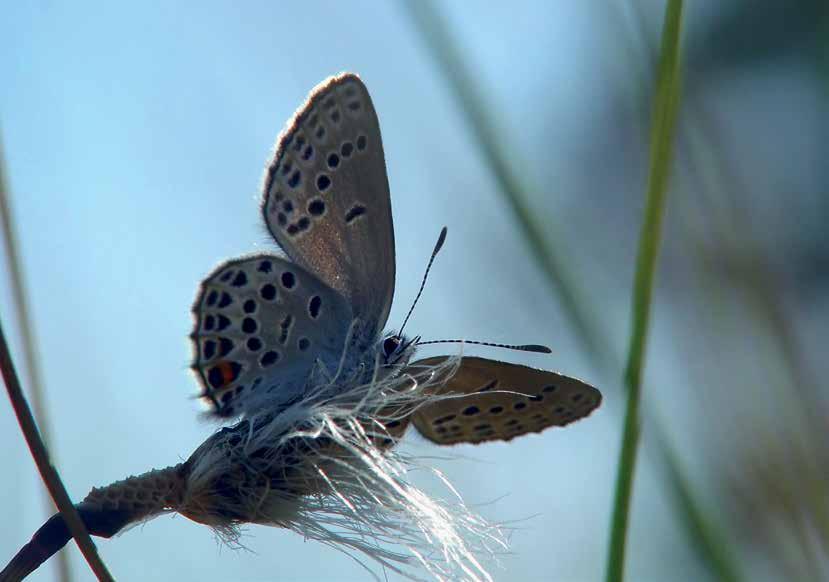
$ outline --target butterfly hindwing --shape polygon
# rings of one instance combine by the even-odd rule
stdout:
[[[341,294],[349,301],[354,313],[365,325],[362,333],[373,340],[385,325],[393,297],[395,278],[395,251],[389,188],[378,119],[366,87],[355,74],[343,74],[328,79],[316,87],[279,137],[274,156],[266,171],[263,187],[262,213],[270,233],[291,258]]]
[[[342,296],[299,266],[282,258],[264,254],[229,261],[216,268],[202,283],[193,310],[195,321],[191,338],[194,350],[194,370],[204,390],[202,395],[212,406],[212,412],[221,417],[230,417],[253,411],[266,402],[277,404],[288,401],[300,393],[318,359],[330,370],[336,368],[352,318],[350,308]]]
[[[456,398],[442,399],[422,407],[413,415],[412,423],[424,437],[438,444],[476,443],[495,440],[507,441],[527,433],[540,432],[549,427],[566,425],[589,415],[601,403],[601,394],[597,389],[579,380],[552,372],[504,362],[475,357],[462,357],[457,371],[450,377],[439,391],[441,395],[458,394]],[[443,362],[446,357],[435,357],[416,361],[409,366],[413,371]]]

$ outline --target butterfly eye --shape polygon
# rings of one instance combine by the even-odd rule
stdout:
[[[390,358],[392,354],[393,355],[400,345],[400,338],[396,336],[392,336],[385,339],[383,343],[383,349],[384,355],[386,359]]]

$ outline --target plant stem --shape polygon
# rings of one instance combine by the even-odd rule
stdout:
[[[627,403],[617,477],[606,578],[607,582],[622,582],[624,575],[624,564],[632,488],[637,457],[641,423],[641,388],[657,258],[660,244],[665,203],[673,156],[675,130],[680,91],[680,64],[679,53],[681,30],[682,0],[670,0],[666,8],[661,47],[651,132],[651,150],[645,214],[641,232],[634,284],[632,313],[633,317],[628,357],[624,375],[624,383],[627,389]]]
[[[30,408],[22,391],[1,324],[0,322],[0,371],[7,388],[8,395],[30,451],[49,493],[62,515],[69,529],[90,567],[99,580],[108,582],[113,580],[106,567],[97,553],[97,549],[90,537],[55,468],[51,463],[47,449],[41,437]],[[0,148],[0,198],[6,199],[6,192],[2,156],[2,152]]]

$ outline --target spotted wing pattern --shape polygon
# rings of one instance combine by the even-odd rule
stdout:
[[[579,380],[552,372],[504,362],[475,357],[463,357],[457,371],[440,390],[440,394],[458,394],[457,398],[443,399],[420,408],[413,416],[413,424],[424,437],[438,444],[477,443],[495,440],[507,441],[527,433],[538,432],[554,426],[564,426],[589,415],[601,403],[601,394],[597,389]],[[409,365],[414,370],[440,363],[446,357],[435,357],[417,361]]]
[[[352,318],[350,307],[342,296],[302,268],[283,258],[263,254],[229,261],[216,268],[202,283],[193,310],[195,321],[191,336],[194,352],[193,368],[204,390],[202,395],[211,405],[213,413],[220,417],[231,417],[258,409],[265,402],[278,405],[299,395],[318,361],[330,371],[336,370]]]
[[[328,79],[316,87],[280,136],[273,159],[266,170],[263,187],[262,213],[270,233],[291,258],[345,297],[364,325],[362,332],[367,340],[373,341],[385,325],[393,298],[395,279],[395,250],[389,189],[378,118],[365,85],[355,74],[344,74]]]

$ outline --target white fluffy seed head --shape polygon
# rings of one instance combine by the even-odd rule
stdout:
[[[423,569],[438,580],[491,580],[479,557],[490,558],[507,550],[503,532],[471,512],[439,472],[426,469],[451,493],[448,500],[429,496],[408,480],[414,470],[424,470],[415,459],[394,450],[416,409],[441,397],[433,394],[456,370],[460,359],[451,357],[437,365],[376,375],[370,383],[357,386],[320,386],[303,399],[274,417],[263,412],[215,434],[191,456],[186,499],[180,513],[213,527],[223,541],[237,542],[241,525],[248,522],[284,527],[356,557],[363,555],[408,578],[417,579]]]

